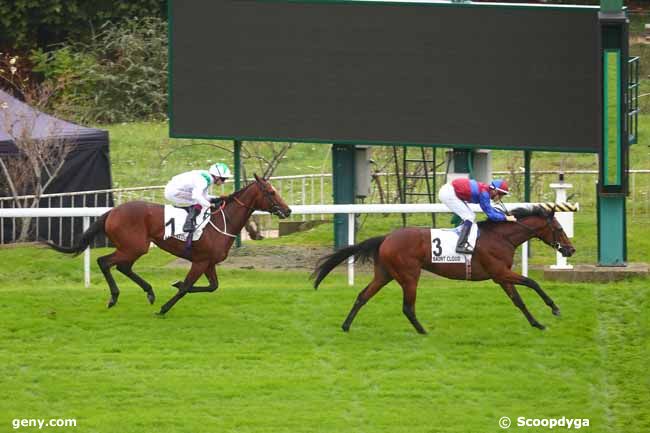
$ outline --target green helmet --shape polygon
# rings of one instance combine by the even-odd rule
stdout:
[[[209,170],[208,170],[211,175],[217,178],[231,178],[233,177],[230,170],[226,164],[220,162],[210,166]]]

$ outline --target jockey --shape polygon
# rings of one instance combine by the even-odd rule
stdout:
[[[466,203],[480,204],[481,208],[485,213],[490,221],[516,221],[516,217],[509,215],[505,215],[501,212],[497,211],[491,204],[491,200],[496,200],[500,201],[503,196],[509,194],[508,184],[505,180],[495,179],[488,185],[472,179],[462,178],[458,178],[449,183],[442,186],[439,192],[439,198],[450,210],[461,218],[463,222],[456,248],[456,252],[460,254],[473,254],[473,248],[469,245],[468,240],[470,232],[475,227],[475,214]]]
[[[183,232],[193,232],[195,229],[195,217],[201,214],[202,209],[210,207],[212,203],[216,203],[219,198],[208,194],[208,189],[213,185],[221,185],[229,178],[233,177],[227,165],[223,163],[216,163],[207,170],[195,170],[179,174],[173,177],[168,183],[165,188],[164,197],[178,207],[186,208],[188,212],[187,218],[183,228]]]

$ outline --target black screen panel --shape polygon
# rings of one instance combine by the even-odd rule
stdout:
[[[362,143],[382,143],[588,151],[598,151],[601,140],[601,113],[597,8],[566,8],[374,2],[318,2],[243,0],[173,1],[171,5],[171,135],[178,137],[202,137]]]

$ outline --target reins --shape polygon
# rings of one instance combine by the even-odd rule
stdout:
[[[538,231],[540,229],[534,229],[527,225],[515,219],[514,223],[526,229],[531,236],[539,238]],[[557,232],[551,226],[553,237],[553,247],[559,250],[559,243],[557,239]],[[512,215],[507,209],[500,199],[498,202],[502,207],[504,211],[507,215]],[[512,234],[503,236],[514,248],[515,244],[511,241]],[[547,216],[545,216],[546,224],[541,228],[544,228],[551,225],[551,219]]]
[[[211,212],[211,216],[216,214],[217,212],[221,212],[223,221],[224,229],[222,230],[217,227],[212,221],[211,217],[209,223],[218,233],[234,238],[238,236],[227,232],[227,216],[224,210],[228,199],[226,199],[222,204],[215,212]],[[247,209],[252,212],[256,210],[255,208],[244,203],[236,196],[241,193],[253,184],[257,184],[259,188],[259,183],[255,181],[244,188],[232,194],[230,198],[236,204]],[[272,210],[279,208],[277,204],[262,187],[261,191],[264,196],[268,199],[272,206]]]
[[[522,223],[517,220],[513,221],[511,221],[523,227],[528,230],[529,233],[535,236],[537,236],[537,231]],[[497,202],[501,207],[502,212],[508,216],[512,216],[512,214],[507,208],[500,198]],[[548,222],[547,220],[547,224],[548,226]]]
[[[221,212],[223,221],[224,229],[222,230],[217,227],[212,221],[212,218],[210,218],[209,223],[217,232],[230,237],[235,238],[238,236],[234,235],[227,232],[227,222],[225,212],[224,213],[225,204],[221,206],[215,212],[211,212],[211,217],[217,213],[217,212]]]

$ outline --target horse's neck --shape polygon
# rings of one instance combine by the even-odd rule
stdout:
[[[536,232],[540,227],[537,217],[525,217],[518,221],[520,224],[510,224],[508,227],[511,231],[505,235],[508,239],[515,247],[524,243],[534,237]]]
[[[225,213],[227,220],[229,233],[238,235],[243,228],[253,212],[252,205],[253,200],[246,195],[254,196],[249,191],[245,191],[241,196],[236,198],[245,206],[243,206],[234,200],[229,202],[225,205],[223,210]]]

